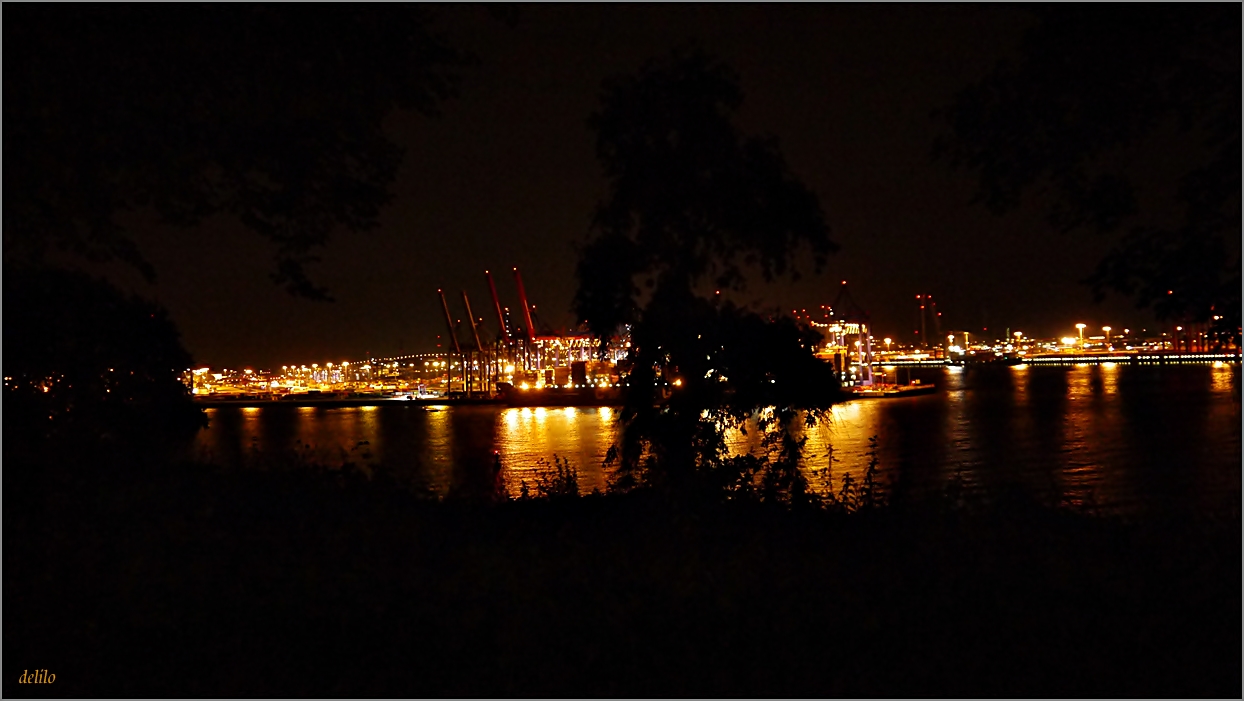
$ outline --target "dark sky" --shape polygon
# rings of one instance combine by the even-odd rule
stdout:
[[[910,340],[915,294],[932,293],[944,314],[942,328],[1019,329],[1033,335],[1069,335],[1077,321],[1120,328],[1139,325],[1150,317],[1117,299],[1095,307],[1082,280],[1108,248],[1108,240],[1052,233],[1034,206],[998,218],[969,203],[975,189],[970,176],[931,160],[932,141],[941,125],[931,114],[1014,49],[1029,19],[1019,7],[686,5],[550,5],[522,7],[519,23],[511,28],[478,12],[451,12],[442,25],[456,44],[477,54],[481,64],[465,74],[462,91],[437,120],[394,113],[388,129],[408,153],[378,231],[335,237],[311,272],[338,300],[329,304],[294,299],[267,279],[271,248],[223,217],[203,224],[198,248],[185,250],[188,232],[158,228],[136,218],[140,244],[161,275],[155,285],[133,285],[169,307],[199,365],[265,367],[432,350],[444,326],[435,290],[445,288],[454,314],[462,317],[459,289],[467,289],[476,312],[494,326],[483,271],[496,273],[503,305],[517,306],[510,267],[517,265],[542,319],[558,328],[569,324],[575,251],[605,186],[585,119],[598,103],[600,83],[608,75],[633,72],[646,60],[692,40],[739,71],[745,98],[740,124],[746,132],[776,134],[794,171],[818,194],[840,250],[822,275],[794,285],[752,288],[743,300],[768,306],[811,307],[831,302],[842,279],[850,280],[855,299],[872,314],[878,334]]]

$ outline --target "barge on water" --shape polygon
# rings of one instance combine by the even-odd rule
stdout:
[[[896,385],[878,384],[855,386],[844,388],[848,399],[885,399],[933,394],[936,390],[936,384],[921,384],[918,380],[906,385]]]

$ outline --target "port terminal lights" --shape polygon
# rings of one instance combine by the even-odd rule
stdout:
[[[964,339],[962,347],[955,342],[956,334],[948,334],[946,340],[946,349],[944,355],[946,362],[953,365],[963,365],[968,351],[969,339],[969,334],[964,332]]]
[[[864,322],[831,321],[827,324],[809,320],[812,326],[820,329],[825,336],[826,342],[821,350],[816,353],[817,357],[832,363],[841,382],[846,385],[872,386],[874,382],[872,340],[868,324]]]
[[[829,323],[818,323],[808,318],[812,326],[821,328],[827,340],[825,347],[818,355],[824,359],[832,360],[842,382],[848,385],[871,386],[875,382],[872,368],[873,356],[871,331],[868,314],[852,299],[846,280],[843,280],[833,303],[828,306]]]

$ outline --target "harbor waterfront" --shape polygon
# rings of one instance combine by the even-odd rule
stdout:
[[[615,405],[619,389],[627,383],[634,359],[629,326],[618,327],[619,334],[597,339],[583,327],[536,333],[534,306],[528,302],[518,269],[514,268],[521,326],[500,303],[490,271],[485,271],[497,317],[498,332],[492,337],[477,324],[464,289],[462,299],[472,334],[461,340],[443,290],[437,289],[448,341],[444,351],[360,360],[288,365],[270,369],[204,367],[185,370],[182,379],[199,403],[270,400],[304,402],[329,400],[350,403],[363,396],[421,400],[495,401],[513,406]],[[994,364],[1015,365],[1239,363],[1241,357],[1239,334],[1224,334],[1206,324],[1174,325],[1167,331],[1101,326],[1102,335],[1085,335],[1086,323],[1075,323],[1076,335],[1041,339],[1007,327],[1002,337],[960,329],[943,335],[937,305],[931,295],[915,295],[920,321],[910,344],[876,334],[869,314],[854,301],[846,280],[842,281],[833,303],[812,311],[791,309],[791,318],[818,340],[808,345],[814,356],[832,366],[843,387],[892,390],[899,386],[904,368]],[[656,382],[670,390],[680,385],[682,379],[676,367],[664,367]]]
[[[910,369],[911,377],[938,386],[933,394],[884,400],[853,400],[834,406],[826,423],[807,428],[806,473],[815,489],[839,485],[845,473],[858,480],[874,453],[883,479],[917,489],[937,489],[956,479],[968,487],[1018,487],[1044,496],[1058,494],[1069,503],[1125,512],[1239,508],[1241,411],[1238,363],[1142,366],[1117,364],[1059,366],[999,365]],[[291,405],[281,402],[208,408],[209,427],[198,434],[196,449],[202,457],[228,464],[296,451],[302,458],[329,465],[349,462],[385,470],[402,481],[439,494],[490,487],[494,460],[500,458],[502,487],[513,496],[553,470],[554,456],[566,459],[578,471],[580,491],[606,490],[613,472],[601,464],[616,435],[617,410],[609,407],[510,407],[393,400],[362,405]],[[752,432],[728,437],[737,452],[759,450],[759,438]]]
[[[202,391],[196,383],[208,374],[208,368],[187,372],[187,384],[193,387],[195,402],[204,407],[234,406],[263,406],[272,401],[318,406],[364,406],[372,402],[398,400],[426,404],[496,404],[516,406],[613,406],[620,403],[620,378],[615,376],[613,382],[531,386],[500,383],[498,391],[452,392],[447,375],[440,376],[440,388],[430,388],[430,383],[408,377],[400,379],[400,363],[393,361],[389,379],[375,381],[368,379],[353,381],[342,379],[340,368],[334,378],[321,380],[316,384],[270,381],[266,373],[255,373],[251,370],[235,371],[230,375],[216,373],[215,380],[224,383]],[[909,368],[934,368],[993,364],[1004,365],[1060,366],[1099,365],[1188,365],[1209,364],[1218,367],[1242,361],[1239,352],[1158,353],[1133,350],[1121,352],[1085,352],[1077,350],[1031,354],[1004,353],[1001,349],[984,349],[978,354],[893,353],[864,364],[856,357],[840,364],[839,374],[846,386],[864,389],[873,385],[894,386]],[[870,379],[866,385],[858,383],[865,375]],[[448,362],[432,360],[433,364],[444,365]],[[330,364],[323,372],[327,379]],[[666,382],[666,387],[671,389],[676,385]],[[377,373],[384,364],[377,362]]]

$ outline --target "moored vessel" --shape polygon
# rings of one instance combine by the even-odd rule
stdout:
[[[877,384],[853,386],[844,388],[849,399],[871,399],[904,397],[931,394],[936,391],[936,384],[922,384],[919,380],[915,380],[911,383],[906,385],[888,384]]]

